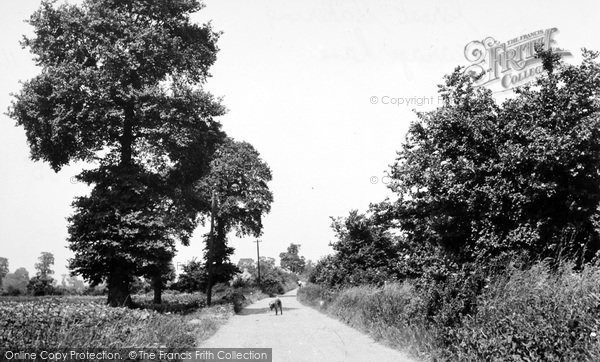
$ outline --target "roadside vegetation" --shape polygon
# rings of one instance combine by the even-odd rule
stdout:
[[[299,290],[298,299],[369,334],[377,340],[426,360],[489,361],[521,360],[546,361],[600,361],[600,286],[597,281],[600,276],[600,268],[590,266],[582,272],[574,271],[570,265],[562,266],[559,272],[539,264],[527,270],[512,269],[509,274],[486,285],[485,290],[472,301],[478,307],[470,314],[456,314],[456,310],[464,308],[464,300],[458,295],[441,302],[439,293],[425,290],[412,281],[401,283],[391,283],[385,286],[358,286],[333,290],[314,284],[309,284]],[[448,325],[446,313],[455,314],[457,319]]]
[[[129,308],[112,308],[106,305],[107,286],[86,287],[72,281],[67,286],[55,286],[52,279],[48,278],[46,294],[42,295],[31,289],[13,289],[14,284],[4,283],[4,296],[0,296],[0,349],[18,348],[91,348],[100,347],[123,348],[127,347],[146,348],[180,348],[195,347],[215,333],[232,315],[248,305],[264,298],[287,292],[297,287],[297,275],[275,266],[273,257],[261,259],[261,285],[258,284],[256,263],[246,260],[243,273],[237,273],[229,283],[218,283],[213,288],[213,302],[211,306],[206,305],[204,263],[193,260],[184,266],[184,271],[175,282],[167,284],[160,303],[155,302],[151,280],[140,279],[133,283],[134,292]],[[48,263],[46,270],[52,275],[50,267],[53,263]]]
[[[175,291],[166,291],[161,304],[153,304],[153,293],[132,295],[132,308],[112,308],[106,304],[106,295],[90,296],[79,295],[63,296],[34,296],[0,297],[0,349],[21,348],[93,348],[97,347],[126,348],[130,347],[143,348],[183,348],[194,347],[210,337],[233,315],[247,305],[269,296],[255,287],[235,288],[220,283],[215,287],[212,306],[206,306],[206,297],[204,293],[182,293]]]
[[[180,348],[196,346],[200,340],[208,338],[234,313],[231,303],[216,304],[208,308],[187,309],[180,312],[166,312],[162,313],[149,309],[112,308],[105,304],[105,296],[99,297],[71,298],[66,297],[0,298],[0,330],[0,349],[23,348],[92,348],[99,347],[124,348],[128,347],[151,348]]]
[[[596,361],[600,359],[600,288],[597,283],[600,271],[600,65],[597,61],[598,53],[584,50],[581,65],[565,65],[554,51],[538,48],[538,57],[545,71],[532,83],[517,89],[514,96],[498,105],[489,90],[475,86],[476,79],[457,68],[439,88],[443,105],[434,111],[418,113],[390,171],[395,198],[371,205],[366,213],[351,211],[347,217],[332,220],[337,239],[331,244],[335,253],[321,260],[310,271],[309,285],[299,291],[299,299],[371,334],[376,338],[427,360],[492,361]]]

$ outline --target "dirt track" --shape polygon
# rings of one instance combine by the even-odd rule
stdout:
[[[411,362],[413,361],[401,353],[377,343],[366,335],[309,307],[303,305],[296,300],[296,291],[294,290],[280,297],[283,304],[283,315],[275,316],[274,312],[269,311],[268,304],[271,299],[264,299],[247,307],[238,315],[234,316],[212,337],[203,343],[200,347],[211,348],[272,348],[274,362],[291,361],[382,361]]]

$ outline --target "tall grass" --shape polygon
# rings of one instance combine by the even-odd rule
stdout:
[[[516,270],[488,284],[478,298],[476,311],[471,315],[459,315],[459,322],[451,328],[437,323],[435,316],[428,315],[428,294],[420,292],[412,282],[388,285],[384,287],[360,286],[337,291],[329,291],[319,286],[309,284],[299,291],[298,298],[303,302],[320,308],[327,313],[347,323],[396,348],[409,351],[414,355],[429,360],[490,361],[600,361],[600,267],[588,267],[582,272],[577,272],[565,265],[558,271],[552,271],[543,265],[537,265],[526,271]]]
[[[510,278],[494,282],[479,300],[477,314],[463,317],[461,328],[450,331],[454,340],[452,354],[462,360],[505,360],[506,356],[518,356],[521,360],[544,361],[600,361],[600,270],[596,267],[588,267],[582,272],[575,272],[568,266],[563,266],[556,274],[540,264],[529,270],[513,272]]]

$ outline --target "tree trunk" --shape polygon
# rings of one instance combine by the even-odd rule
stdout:
[[[154,292],[154,298],[153,303],[156,304],[161,304],[162,302],[162,279],[159,271],[157,271],[157,272],[153,274],[152,279],[153,288]]]
[[[109,274],[107,282],[109,291],[107,304],[113,307],[131,307],[130,288],[129,282],[131,277],[130,270],[119,266],[119,260],[112,260],[112,265],[109,270]],[[133,104],[128,104],[124,107],[125,117],[123,127],[123,133],[120,140],[121,145],[120,174],[122,177],[124,172],[128,172],[132,164],[133,125],[133,121],[135,116]],[[122,245],[117,247],[123,247]]]
[[[117,270],[112,272],[109,278],[108,283],[108,297],[107,304],[113,307],[131,307],[131,301],[128,276],[124,273]]]
[[[206,297],[207,305],[211,307],[212,299],[212,285],[213,277],[212,272],[214,249],[214,237],[215,219],[217,210],[216,197],[215,192],[213,189],[211,200],[211,218],[210,231],[209,236],[207,240],[207,248],[206,255],[207,259],[206,270],[207,274]]]

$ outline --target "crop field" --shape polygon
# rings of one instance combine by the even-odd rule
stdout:
[[[104,305],[106,297],[76,297],[0,298],[0,349],[15,348],[90,348],[109,347],[113,348],[144,347],[162,347],[177,348],[194,347],[201,340],[211,335],[217,327],[233,314],[232,304],[218,304],[208,308],[203,308],[198,295],[185,294],[166,296],[162,312],[152,309],[151,298],[143,296],[134,297],[134,301],[143,307],[137,309],[113,308]]]

